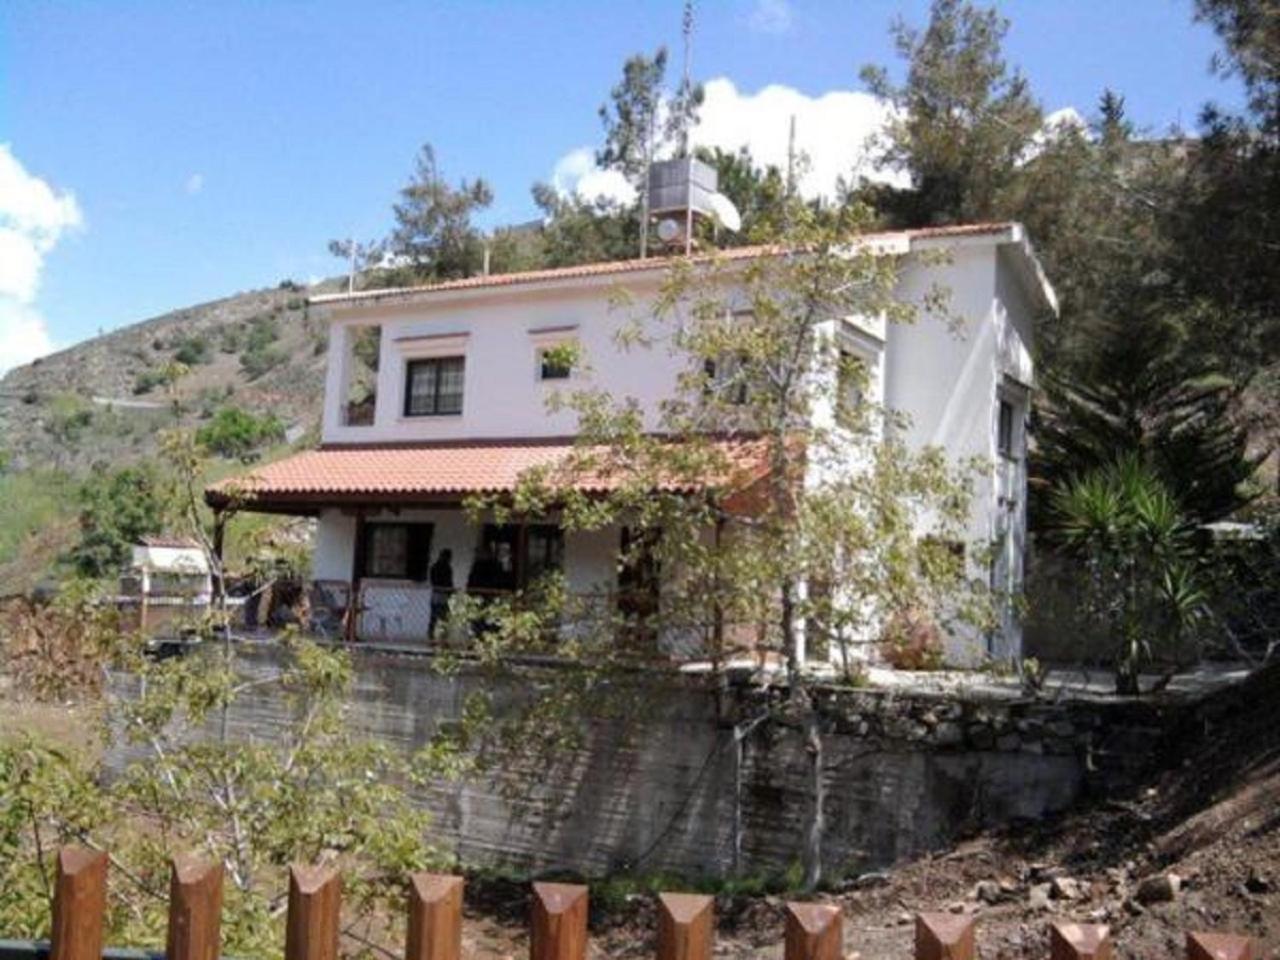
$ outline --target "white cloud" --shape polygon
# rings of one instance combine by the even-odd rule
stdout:
[[[800,192],[807,197],[834,196],[838,178],[862,175],[874,180],[906,185],[907,177],[896,171],[876,168],[871,161],[868,139],[880,130],[890,108],[876,97],[863,92],[836,90],[814,97],[783,85],[769,85],[754,93],[740,92],[731,80],[721,77],[705,83],[706,98],[691,140],[696,145],[735,151],[746,145],[757,164],[774,164],[785,171],[787,163],[790,120],[796,118],[796,151],[806,155],[808,164],[798,182]],[[634,189],[615,171],[603,171],[596,167],[591,149],[582,146],[561,157],[554,169],[551,182],[563,193],[573,193],[592,198],[600,194],[629,201],[634,198]]]
[[[566,154],[556,163],[551,176],[552,185],[562,194],[576,194],[591,201],[602,196],[628,205],[636,199],[636,190],[619,171],[611,170],[602,170],[596,166],[593,151],[590,147],[578,147]]]
[[[756,0],[748,17],[748,25],[751,30],[758,33],[781,35],[789,32],[793,25],[793,14],[789,0]]]
[[[813,97],[785,85],[769,85],[754,93],[740,92],[729,78],[717,78],[705,83],[706,98],[692,139],[694,144],[731,150],[746,145],[757,163],[774,165],[786,170],[791,117],[796,118],[796,151],[807,155],[808,166],[798,182],[800,193],[807,197],[834,196],[838,177],[860,175],[878,181],[906,184],[903,174],[874,166],[867,141],[880,130],[890,110],[884,102],[866,92],[835,90]]]
[[[12,298],[0,296],[0,377],[10,369],[30,362],[53,351],[55,346],[43,318],[35,309]]]
[[[57,191],[45,181],[27,172],[8,144],[0,144],[0,373],[50,351],[53,344],[43,319],[33,305],[37,294],[44,259],[64,235],[84,227],[83,215],[73,194],[68,191]]]
[[[204,177],[202,173],[197,172],[190,175],[185,182],[185,192],[190,195],[195,195],[202,191],[204,184]]]

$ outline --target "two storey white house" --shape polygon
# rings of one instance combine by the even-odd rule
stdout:
[[[547,395],[584,376],[605,384],[612,396],[631,398],[656,422],[658,405],[675,390],[681,361],[666,350],[621,351],[614,336],[625,319],[613,306],[620,287],[635,307],[655,298],[670,263],[658,258],[470,278],[425,286],[313,297],[311,305],[331,326],[321,446],[258,468],[237,483],[234,498],[226,485],[206,491],[210,505],[317,517],[312,576],[338,607],[355,604],[344,628],[352,639],[401,643],[428,642],[433,606],[451,588],[515,589],[550,566],[562,570],[569,588],[589,592],[618,588],[618,552],[626,530],[564,531],[553,523],[514,525],[474,522],[461,505],[470,496],[512,490],[524,469],[566,457],[578,426],[573,411],[548,412]],[[887,253],[901,256],[900,295],[918,302],[934,287],[949,292],[948,317],[924,315],[914,324],[893,325],[848,321],[837,324],[843,344],[867,364],[872,401],[906,415],[908,444],[941,446],[955,460],[980,456],[991,466],[972,503],[970,534],[994,547],[990,575],[1000,593],[1015,596],[1021,584],[1025,531],[1025,421],[1034,380],[1031,350],[1034,323],[1057,312],[1055,296],[1019,223],[997,223],[886,233],[870,238]],[[1017,655],[1021,643],[1016,617],[1008,615],[1002,629],[983,641],[994,656]],[[589,372],[566,368],[553,348],[568,343],[590,359]],[[747,248],[725,252],[725,260],[746,262],[766,251]]]

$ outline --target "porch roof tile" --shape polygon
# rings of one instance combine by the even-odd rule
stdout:
[[[304,452],[256,468],[242,476],[225,480],[206,489],[206,501],[215,506],[235,504],[269,510],[272,504],[354,503],[362,499],[389,500],[435,499],[512,491],[526,472],[534,468],[553,468],[564,463],[576,447],[570,438],[371,445],[334,445]],[[670,492],[719,487],[747,486],[763,475],[764,447],[759,439],[716,440],[728,465],[729,476],[709,477],[695,484],[685,477],[657,485]],[[618,480],[602,469],[576,477],[572,485],[581,491],[603,493],[618,487]]]

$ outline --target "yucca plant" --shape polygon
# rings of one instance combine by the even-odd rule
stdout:
[[[1126,455],[1112,464],[1075,477],[1053,492],[1051,500],[1055,538],[1064,550],[1082,561],[1089,612],[1103,622],[1112,641],[1117,694],[1137,695],[1139,671],[1157,647],[1183,639],[1196,627],[1204,612],[1205,596],[1200,584],[1189,526],[1176,500],[1153,470],[1136,456]]]

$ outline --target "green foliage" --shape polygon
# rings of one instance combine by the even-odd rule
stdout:
[[[428,143],[420,149],[413,178],[400,192],[400,201],[392,206],[396,224],[390,240],[390,252],[407,265],[378,272],[378,283],[388,285],[471,276],[481,270],[484,257],[484,240],[471,218],[493,202],[492,190],[484,180],[462,180],[456,188],[447,183],[439,172],[433,148]]]
[[[132,390],[135,395],[143,395],[153,392],[155,389],[168,386],[175,382],[175,372],[176,368],[170,365],[151,368],[142,371],[135,378]]]
[[[201,427],[196,434],[196,440],[207,449],[223,457],[250,460],[262,447],[283,441],[285,434],[284,424],[273,414],[269,413],[259,416],[237,407],[223,407],[216,413],[211,422]]]
[[[45,423],[45,429],[60,444],[66,447],[73,447],[80,439],[93,420],[93,411],[91,405],[81,397],[72,393],[60,393],[51,398],[47,417]]]
[[[112,850],[119,881],[111,884],[108,941],[155,948],[164,942],[168,856],[194,849],[223,862],[227,875],[223,914],[223,940],[227,954],[252,958],[278,956],[283,946],[283,912],[276,908],[287,896],[287,864],[338,858],[343,868],[344,916],[368,928],[400,913],[404,878],[411,871],[446,866],[446,858],[427,844],[428,817],[411,802],[407,788],[438,772],[434,756],[411,756],[353,734],[342,707],[352,679],[346,655],[289,639],[285,664],[268,674],[242,667],[231,648],[162,661],[128,659],[139,681],[133,698],[106,695],[102,731],[117,748],[127,746],[142,757],[118,777],[107,778],[100,767],[26,740],[0,741],[0,773],[7,787],[0,799],[0,920],[12,936],[37,936],[47,931],[52,851],[72,838]],[[289,722],[270,737],[246,742],[227,739],[224,710],[250,692],[287,701]]]
[[[272,346],[259,349],[247,349],[241,354],[240,361],[241,369],[247,378],[251,380],[257,379],[267,373],[285,364],[288,358],[284,351],[278,347]]]
[[[696,125],[698,111],[704,98],[704,92],[699,84],[686,87],[683,82],[668,104],[663,122],[658,122],[663,113],[663,89],[668,59],[666,47],[659,47],[652,57],[637,53],[624,62],[622,80],[611,89],[608,103],[600,107],[598,113],[605,131],[604,145],[596,152],[596,162],[601,168],[618,170],[637,187],[641,187],[647,161],[673,151],[678,155],[688,154],[687,133]]]
[[[1053,496],[1054,536],[1063,549],[1081,561],[1080,574],[1086,579],[1089,613],[1105,625],[1113,645],[1117,694],[1137,695],[1139,670],[1161,647],[1176,642],[1198,625],[1205,613],[1205,597],[1196,567],[1189,527],[1174,496],[1156,474],[1135,455],[1128,455],[1111,465],[1086,473],[1056,489]]]
[[[0,564],[8,564],[18,558],[29,538],[55,526],[61,518],[75,514],[77,486],[72,477],[59,470],[30,470],[0,475]]]
[[[174,352],[174,360],[188,367],[208,363],[211,358],[211,349],[208,339],[202,335],[196,334],[184,335],[179,341]]]
[[[96,829],[109,819],[109,808],[94,777],[95,771],[77,756],[27,736],[0,737],[0,780],[6,787],[0,794],[0,924],[9,938],[46,939],[51,929],[52,884],[56,869],[54,857],[59,844],[81,840],[85,832]]]
[[[568,266],[583,263],[627,259],[636,256],[639,231],[638,210],[634,205],[627,207],[605,197],[589,198],[562,195],[551,184],[536,184],[533,189],[533,196],[544,217],[541,239],[544,263],[549,267]]]
[[[789,190],[783,173],[775,164],[764,167],[757,166],[745,145],[736,152],[725,151],[718,147],[713,149],[699,148],[697,157],[716,168],[718,176],[718,189],[732,201],[742,217],[742,229],[732,234],[726,233],[723,239],[726,247],[750,243],[767,242],[782,232]]]
[[[260,377],[266,373],[287,362],[288,356],[276,344],[280,335],[279,326],[275,317],[270,314],[261,314],[251,318],[245,329],[240,357],[240,366],[246,377],[252,380]]]
[[[77,573],[89,577],[104,577],[121,569],[129,559],[131,546],[143,536],[161,533],[164,529],[169,508],[171,493],[159,469],[152,462],[143,462],[113,471],[102,469],[93,471],[81,486],[78,498],[80,505],[80,540],[69,552],[67,559]]]
[[[1089,325],[1099,336],[1090,354],[1065,360],[1044,378],[1045,398],[1036,414],[1037,459],[1033,468],[1042,488],[1063,485],[1069,478],[1104,468],[1119,451],[1130,451],[1146,462],[1190,515],[1205,522],[1229,515],[1251,499],[1250,481],[1260,460],[1248,453],[1248,432],[1232,414],[1238,392],[1229,380],[1217,372],[1211,357],[1186,349],[1200,312],[1177,315],[1162,297],[1160,289],[1150,289],[1147,300],[1125,297],[1122,307]],[[1032,502],[1037,516],[1043,516],[1043,501]]]
[[[921,32],[898,19],[892,30],[897,51],[908,67],[904,84],[893,84],[884,68],[865,67],[862,75],[871,92],[889,101],[897,112],[888,125],[879,160],[911,174],[914,188],[899,194],[883,194],[882,201],[892,220],[909,225],[987,221],[998,215],[1000,195],[1009,185],[1043,119],[1023,74],[1008,67],[999,48],[1009,25],[994,9],[979,8],[966,0],[933,0],[928,24]]]

